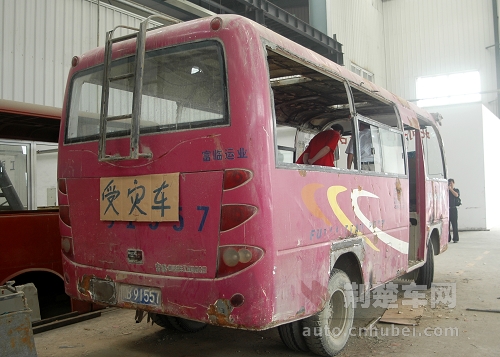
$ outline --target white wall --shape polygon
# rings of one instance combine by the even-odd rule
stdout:
[[[499,138],[500,128],[500,119],[491,112],[487,108],[483,107],[482,113],[483,119],[484,152],[485,172],[486,211],[486,216],[487,228],[491,228],[500,226],[500,191],[499,187],[500,169],[500,160],[499,156],[500,150],[500,142]]]
[[[448,178],[454,178],[456,187],[460,190],[463,205],[458,208],[459,214],[458,224],[460,230],[485,230],[500,225],[498,218],[500,213],[500,207],[497,203],[500,198],[498,191],[498,175],[500,170],[498,166],[498,152],[500,152],[500,141],[497,134],[500,130],[500,120],[480,103],[463,104],[426,108],[431,112],[439,112],[443,117],[443,124],[440,128],[445,147],[448,170]]]

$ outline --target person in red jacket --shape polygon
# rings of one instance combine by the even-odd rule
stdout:
[[[338,124],[334,125],[328,130],[323,131],[314,136],[306,149],[296,162],[296,163],[301,164],[317,165],[334,167],[334,152],[343,133],[343,127]]]

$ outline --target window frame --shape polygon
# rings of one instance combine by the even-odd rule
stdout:
[[[427,157],[426,148],[423,142],[422,143],[423,159],[424,163],[426,180],[437,180],[441,181],[443,180],[447,180],[448,176],[447,172],[446,159],[441,133],[438,129],[433,123],[425,121],[419,116],[420,130],[425,129],[430,126],[433,130],[436,137],[440,152],[441,159],[440,161],[442,166],[443,172],[443,177],[429,177],[429,170],[427,161]]]
[[[189,123],[182,123],[175,126],[171,125],[142,126],[140,129],[140,135],[155,134],[175,132],[190,130],[204,129],[216,127],[226,127],[231,125],[230,117],[229,98],[226,51],[222,42],[218,39],[206,39],[201,40],[157,48],[146,52],[146,57],[153,57],[165,55],[183,51],[183,47],[189,50],[203,47],[216,46],[219,59],[221,78],[221,87],[223,99],[223,118],[218,121],[222,122],[213,126],[214,120],[204,120],[199,122]],[[105,64],[101,63],[100,64],[84,69],[73,74],[69,85],[65,123],[64,144],[69,144],[98,141],[101,134],[100,133],[89,135],[69,138],[70,121],[72,117],[72,111],[78,111],[78,108],[73,108],[72,103],[75,81],[83,76],[101,71]],[[130,134],[130,130],[123,130],[115,132],[106,132],[106,138],[127,138]],[[120,65],[123,63],[134,62],[135,54],[117,59],[112,62],[112,66]],[[100,115],[101,109],[99,105],[98,113],[88,113],[91,115]],[[159,52],[152,56],[155,52]]]

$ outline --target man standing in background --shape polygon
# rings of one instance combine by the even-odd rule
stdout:
[[[363,122],[359,122],[359,131],[360,151],[361,163],[358,167],[359,169],[369,171],[375,171],[374,158],[372,147],[372,143],[371,130],[369,125]],[[351,169],[354,157],[353,139],[351,138],[345,152],[348,156],[347,157],[347,168]]]
[[[451,234],[451,227],[453,227],[453,242],[456,243],[459,241],[458,226],[458,213],[457,206],[458,206],[457,202],[460,196],[460,192],[459,189],[455,188],[454,185],[455,184],[454,179],[448,179],[449,197],[449,221],[450,225],[449,234],[449,243],[452,237]]]

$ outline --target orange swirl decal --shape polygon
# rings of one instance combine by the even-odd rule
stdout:
[[[314,199],[314,195],[317,189],[321,188],[324,185],[316,183],[312,183],[304,186],[301,192],[302,199],[307,208],[312,215],[323,220],[328,226],[332,226],[332,224],[324,214],[319,207]]]
[[[341,209],[337,201],[337,195],[342,192],[347,191],[346,187],[340,186],[332,186],[328,188],[327,196],[331,209],[342,225],[348,230],[350,234],[354,234],[363,238],[368,245],[377,252],[380,251],[363,233],[358,230]],[[332,224],[328,219],[316,202],[314,195],[318,189],[324,187],[324,185],[317,183],[314,183],[304,186],[301,192],[301,196],[304,203],[312,215],[323,220],[327,225],[332,226]]]

